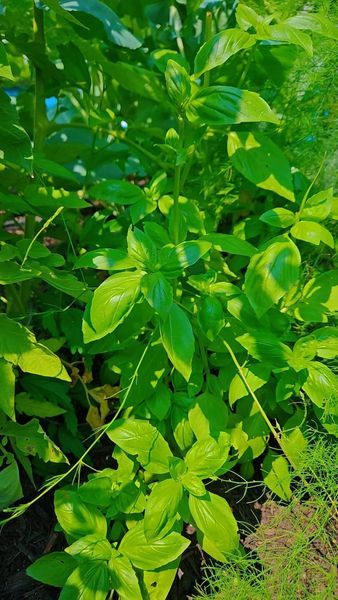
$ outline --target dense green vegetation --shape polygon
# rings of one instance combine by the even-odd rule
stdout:
[[[334,141],[337,130],[334,99],[335,43],[335,9],[328,3],[210,1],[86,0],[0,1],[0,117],[0,223],[0,382],[0,503],[4,524],[27,513],[36,502],[53,498],[58,531],[63,532],[63,548],[38,558],[27,570],[39,582],[61,588],[61,600],[101,600],[115,597],[121,600],[166,600],[184,554],[198,542],[204,555],[229,566],[217,573],[216,598],[225,599],[230,579],[236,577],[243,600],[272,587],[260,574],[263,568],[244,555],[240,528],[225,496],[215,492],[217,480],[240,475],[244,481],[264,485],[279,503],[300,503],[299,488],[312,497],[311,458],[330,456],[309,442],[309,426],[327,436],[328,449],[337,433],[337,333],[333,316],[337,306],[338,272],[334,267],[337,200],[334,196]],[[326,509],[321,514],[323,524],[329,518]],[[257,579],[257,590],[252,587],[252,573]]]

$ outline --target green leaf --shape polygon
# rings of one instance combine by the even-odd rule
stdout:
[[[156,265],[157,257],[157,250],[155,244],[149,236],[136,227],[133,229],[130,227],[127,234],[128,252],[129,257],[138,264],[142,268],[152,268]]]
[[[329,230],[319,223],[311,221],[298,221],[291,229],[291,233],[294,238],[316,245],[318,245],[322,242],[327,245],[331,248],[334,248],[334,240],[332,235]]]
[[[26,569],[27,574],[34,579],[44,584],[59,587],[63,587],[66,583],[67,579],[77,566],[77,561],[66,553],[61,551],[59,552],[54,552],[41,557],[38,559]]]
[[[140,47],[141,43],[132,33],[127,30],[114,11],[108,6],[98,0],[76,0],[75,2],[71,0],[60,0],[60,7],[71,12],[75,11],[88,14],[101,22],[108,40],[120,46],[131,49],[135,49]],[[86,20],[84,24],[88,24]]]
[[[248,352],[254,358],[268,364],[276,366],[281,366],[293,358],[292,351],[287,345],[282,343],[277,336],[265,331],[256,331],[252,330],[251,332],[242,335],[236,338],[236,339]]]
[[[147,406],[150,411],[157,419],[161,421],[165,419],[170,409],[171,405],[171,394],[169,389],[165,385],[161,383],[157,385],[155,393],[146,401]]]
[[[18,412],[24,414],[28,416],[34,416],[42,418],[58,416],[58,415],[66,413],[66,410],[59,406],[50,402],[43,400],[32,398],[27,393],[23,392],[16,395],[15,400],[15,405]]]
[[[81,562],[68,578],[64,588],[62,590],[58,600],[105,600],[110,589],[109,572],[107,564],[102,561],[85,560]]]
[[[264,18],[258,14],[250,7],[243,4],[238,4],[236,11],[236,19],[238,24],[242,29],[247,30],[251,27],[259,28],[263,24],[267,23],[273,17],[266,17]]]
[[[15,411],[14,407],[15,395],[15,376],[13,370],[12,365],[0,357],[0,374],[1,388],[0,409],[11,419],[15,421]]]
[[[18,500],[23,497],[23,493],[20,481],[20,476],[18,466],[16,460],[11,460],[10,464],[2,469],[0,472],[0,511],[8,507]]]
[[[144,517],[144,532],[146,539],[150,542],[156,539],[163,538],[172,528],[176,520],[179,505],[183,495],[183,489],[182,484],[171,479],[167,479],[157,483],[152,489],[150,496],[147,502]]]
[[[297,281],[299,276],[299,267],[301,263],[301,259],[297,246],[286,237],[272,240],[266,248],[252,257],[247,270],[245,278],[245,293],[258,317],[260,317],[283,297]]]
[[[111,204],[124,205],[131,205],[144,199],[144,193],[141,188],[126,181],[110,179],[96,184],[90,188],[90,196],[95,199]]]
[[[279,120],[266,102],[257,93],[232,87],[219,85],[205,88],[197,92],[191,99],[187,107],[187,116],[190,121],[199,125],[205,124],[210,126],[215,127],[246,122],[269,122],[278,124]]]
[[[295,201],[290,165],[280,148],[266,136],[257,132],[230,132],[228,135],[228,153],[232,163],[235,168],[250,181],[260,188],[270,190],[291,201]]]
[[[102,248],[102,249],[90,251],[83,254],[77,259],[74,265],[75,269],[86,267],[88,267],[96,269],[117,271],[131,268],[135,266],[133,261],[129,258],[127,254],[121,250],[113,249],[106,249]]]
[[[203,298],[199,306],[197,316],[200,327],[203,333],[209,340],[214,341],[225,324],[224,313],[222,304],[216,297],[208,296]]]
[[[191,494],[198,497],[205,496],[206,492],[206,488],[201,478],[196,475],[192,473],[186,472],[181,477],[181,482],[186,490]]]
[[[248,367],[242,367],[242,371],[248,383],[253,391],[255,391],[260,388],[268,382],[270,377],[271,369],[268,365],[260,364],[254,364]],[[230,383],[229,392],[229,402],[231,407],[239,399],[248,395],[249,394],[248,390],[240,376],[236,374]]]
[[[169,59],[166,68],[165,75],[167,90],[170,100],[178,107],[180,107],[186,103],[190,96],[191,89],[190,78],[185,68],[174,60]]]
[[[333,313],[336,311],[338,302],[338,270],[333,270],[321,273],[310,279],[304,286],[302,297],[295,310],[296,318],[304,321],[323,322],[327,321],[326,313]]]
[[[167,316],[173,303],[173,291],[172,287],[161,272],[156,272],[143,276],[141,284],[141,290],[149,304],[160,316],[164,320]]]
[[[307,199],[305,206],[301,213],[302,218],[308,221],[322,221],[329,217],[332,209],[333,201],[333,188],[329,188],[318,193],[314,195]]]
[[[164,569],[152,572],[150,571],[144,571],[143,576],[144,584],[148,594],[149,600],[166,600],[168,596],[176,575],[179,563],[179,558],[171,563],[170,568],[169,566]],[[122,600],[130,600],[126,598]]]
[[[194,521],[199,530],[206,536],[213,540],[213,542],[219,551],[231,554],[238,549],[239,540],[237,523],[226,500],[215,494],[209,493],[206,498],[200,498],[193,496],[189,496],[189,508]]]
[[[289,18],[284,23],[296,29],[305,29],[333,39],[338,39],[338,28],[334,22],[322,14],[318,13],[303,12],[305,13],[300,13]]]
[[[226,429],[228,418],[228,414],[226,406],[224,402],[219,396],[205,392],[193,399],[188,415],[191,427],[195,435],[198,440],[204,439],[208,436],[218,437],[220,433]]]
[[[263,462],[262,467],[263,480],[270,490],[276,494],[283,500],[287,501],[291,499],[292,493],[290,488],[291,480],[291,474],[289,470],[288,462],[285,457],[277,454],[272,451],[269,451]]]
[[[39,456],[44,462],[68,463],[68,459],[66,457],[54,442],[49,438],[40,425],[38,419],[31,419],[28,423],[21,425],[17,423],[7,422],[0,425],[0,435],[5,435],[11,438],[13,437],[17,448],[25,455]]]
[[[137,457],[144,468],[153,473],[167,473],[169,469],[168,461],[172,454],[168,444],[158,430],[147,421],[143,420],[131,419],[126,420],[120,419],[113,423],[107,432],[109,438],[127,453]]]
[[[249,48],[255,44],[255,38],[249,34],[238,29],[228,29],[215,35],[209,40],[201,46],[195,58],[194,67],[194,76],[199,77],[205,72],[223,64],[232,56],[241,50]]]
[[[180,556],[189,545],[190,541],[177,533],[173,532],[161,539],[150,542],[146,539],[144,532],[144,523],[141,522],[128,531],[123,538],[120,544],[119,549],[132,563],[135,567],[147,571],[151,571],[167,565]]]
[[[296,216],[289,210],[279,207],[266,211],[258,218],[262,221],[273,227],[282,228],[287,228],[294,224]]]
[[[140,292],[141,272],[125,272],[115,274],[109,277],[95,290],[90,309],[90,323],[95,332],[101,337],[114,331],[119,324],[123,321],[130,312],[136,302]],[[84,341],[92,341],[87,334]]]
[[[324,408],[328,413],[337,414],[338,416],[338,378],[325,364],[314,361],[309,363],[307,367],[308,375],[306,381],[302,387],[313,403],[320,408]]]
[[[160,322],[160,330],[162,342],[165,349],[170,360],[174,366],[183,376],[188,382],[192,371],[192,362],[195,348],[193,331],[189,319],[181,308],[173,303],[164,322]]]
[[[55,513],[59,523],[65,532],[73,537],[78,538],[91,534],[105,538],[107,531],[107,523],[105,517],[97,508],[92,505],[89,506],[81,501],[77,492],[62,489],[55,492],[54,503]]]
[[[210,241],[200,240],[190,240],[192,241],[183,242],[175,247],[164,247],[160,253],[159,261],[160,259],[161,270],[167,278],[175,278],[179,276],[185,268],[192,266],[206,254],[210,250],[211,246]]]
[[[135,572],[128,558],[121,555],[113,555],[108,564],[109,572],[110,570],[112,588],[118,592],[119,596],[119,600],[143,600],[136,573]]]
[[[280,42],[284,42],[297,45],[303,48],[311,58],[313,54],[313,46],[311,38],[308,34],[298,31],[287,23],[278,23],[280,24],[265,26],[262,31],[256,34],[257,39],[264,40],[272,40]]]
[[[219,251],[242,256],[246,256],[251,257],[258,251],[252,244],[233,235],[218,233],[212,233],[204,236],[203,238],[211,243],[215,249]]]
[[[196,442],[188,452],[185,457],[185,462],[188,469],[188,473],[203,478],[208,478],[215,474],[223,465],[227,459],[230,447],[230,437],[228,446],[218,444],[213,437],[207,436],[207,437]]]
[[[112,553],[112,547],[106,538],[101,537],[97,534],[89,534],[77,540],[68,547],[66,549],[67,554],[72,556],[94,560],[110,560]]]

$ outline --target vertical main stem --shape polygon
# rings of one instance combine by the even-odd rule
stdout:
[[[45,105],[45,96],[43,70],[36,64],[35,67],[35,87],[34,102],[33,125],[33,155],[34,159],[43,149],[46,126],[47,119]],[[33,0],[33,35],[34,41],[40,52],[44,55],[46,46],[45,42],[44,23],[44,14],[43,10],[38,8]],[[30,214],[26,214],[25,221],[25,238],[30,239],[34,238],[35,232],[35,216]],[[24,281],[21,286],[21,303],[22,307],[26,307],[31,291],[31,281]]]
[[[206,42],[211,38],[212,32],[212,15],[211,11],[207,11],[205,15],[205,19],[204,38],[204,42]],[[210,71],[208,71],[204,74],[203,83],[203,87],[208,87],[210,82]]]
[[[181,187],[181,164],[176,164],[174,172],[174,180],[173,199],[174,203],[173,208],[173,240],[175,244],[179,244],[180,234],[180,222],[179,203],[179,199]],[[184,120],[180,115],[178,118],[179,126],[179,136],[180,146],[183,147]]]

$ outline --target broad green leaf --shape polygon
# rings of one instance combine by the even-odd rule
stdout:
[[[112,483],[111,479],[102,475],[91,479],[79,487],[78,492],[79,498],[86,503],[105,507],[109,506],[112,499],[113,494]]]
[[[112,553],[112,547],[106,538],[103,537],[98,534],[89,534],[77,540],[69,546],[66,549],[67,554],[72,556],[94,560],[110,560]]]
[[[259,218],[262,221],[266,223],[271,226],[279,228],[287,228],[293,225],[295,221],[296,217],[292,211],[280,207],[265,211]]]
[[[271,370],[268,365],[260,364],[254,364],[248,367],[242,367],[242,371],[248,383],[253,391],[255,391],[264,385],[269,381]],[[249,394],[248,390],[238,372],[231,381],[229,389],[229,402],[231,407],[239,399],[248,395]]]
[[[269,451],[263,462],[262,467],[263,480],[270,490],[276,494],[283,500],[287,501],[291,499],[292,493],[290,488],[291,480],[291,474],[289,470],[288,462],[285,457],[277,454],[272,451]]]
[[[180,107],[186,103],[190,96],[191,88],[190,78],[185,68],[174,60],[169,59],[166,66],[165,75],[167,90],[170,99],[176,107]]]
[[[272,240],[268,246],[262,251],[254,255],[251,259],[245,277],[245,293],[258,317],[260,317],[283,297],[297,281],[299,276],[299,269],[301,262],[301,257],[297,247],[292,241],[286,237]]]
[[[295,311],[296,318],[303,321],[322,322],[327,322],[326,313],[335,313],[338,303],[338,270],[333,270],[321,273],[312,278],[305,284],[301,300],[297,305]]]
[[[150,600],[166,600],[168,596],[176,575],[179,563],[179,558],[171,563],[170,568],[169,566],[164,569],[152,572],[150,571],[144,571],[143,576],[144,584]],[[126,598],[122,600],[130,600]]]
[[[270,190],[291,201],[295,201],[290,165],[287,159],[279,147],[266,136],[258,132],[242,132],[230,132],[228,135],[228,153],[232,163],[235,168],[250,181],[260,188]]]
[[[252,357],[262,362],[276,366],[280,366],[292,359],[292,351],[288,346],[280,341],[278,337],[268,332],[262,331],[256,331],[252,330],[251,332],[242,335],[236,338],[236,339],[248,352]]]
[[[160,421],[165,419],[169,412],[171,405],[171,393],[169,389],[163,384],[161,383],[157,385],[155,393],[146,401],[147,406],[151,413]]]
[[[8,507],[18,500],[23,497],[23,492],[21,487],[19,469],[16,461],[12,460],[9,465],[3,468],[0,472],[0,511]]]
[[[40,177],[45,174],[69,182],[78,186],[79,182],[77,178],[73,173],[73,172],[54,161],[45,159],[38,156],[34,156],[33,165],[34,170]]]
[[[218,444],[214,438],[207,436],[207,437],[196,442],[187,453],[185,457],[185,462],[188,469],[188,473],[204,478],[210,477],[216,473],[223,465],[227,459],[230,447],[230,437],[228,446]]]
[[[258,251],[252,244],[233,235],[218,233],[212,233],[204,236],[203,240],[204,239],[210,242],[216,250],[232,254],[251,257]]]
[[[44,4],[50,8],[51,9],[59,16],[63,18],[69,22],[87,29],[83,24],[65,9],[60,6],[59,0],[44,0]]]
[[[326,412],[338,415],[338,378],[325,364],[314,361],[309,363],[307,367],[308,375],[306,381],[302,387],[313,403],[320,408],[324,408]]]
[[[155,245],[151,238],[141,230],[135,227],[133,230],[130,226],[127,234],[128,254],[132,260],[139,264],[140,267],[146,269],[155,267],[157,260],[157,250]]]
[[[236,19],[239,26],[245,31],[252,27],[258,28],[264,24],[269,22],[273,17],[263,17],[258,14],[255,10],[250,7],[240,3],[237,7],[236,12]]]
[[[205,536],[210,537],[215,545],[221,552],[230,554],[238,549],[239,540],[237,523],[226,500],[215,494],[209,493],[206,498],[200,498],[193,496],[189,496],[189,508],[195,523],[198,528]]]
[[[113,332],[129,313],[137,300],[140,292],[141,272],[128,272],[124,273],[118,273],[109,277],[95,290],[90,309],[90,322],[95,332],[102,337],[107,334]]]
[[[195,474],[187,472],[182,475],[180,479],[185,489],[191,494],[195,496],[200,497],[205,496],[206,492],[206,488],[201,478]]]
[[[160,322],[160,329],[162,342],[170,360],[174,366],[183,376],[188,382],[192,371],[192,362],[195,347],[193,331],[189,319],[184,311],[177,305],[173,303],[165,320]]]
[[[29,280],[35,277],[39,274],[38,270],[30,268],[22,268],[16,263],[8,260],[1,262],[0,267],[0,285],[6,285],[14,283],[18,283],[27,280]]]
[[[222,303],[216,297],[210,296],[206,296],[201,302],[198,308],[197,319],[203,333],[209,340],[214,341],[225,324],[224,313]]]
[[[315,245],[319,245],[322,242],[327,245],[331,248],[334,248],[334,239],[332,235],[329,230],[319,223],[312,221],[298,221],[291,229],[291,235],[295,238]]]
[[[159,102],[165,106],[168,102],[167,96],[165,93],[160,79],[156,73],[148,69],[126,62],[119,61],[115,62],[106,59],[101,52],[99,59],[103,69],[110,77],[117,81],[122,88],[142,97]],[[87,49],[82,46],[81,49],[85,52]],[[134,85],[137,80],[137,86]]]
[[[58,416],[58,415],[67,413],[65,409],[49,401],[32,398],[28,393],[23,392],[16,395],[15,400],[15,406],[17,411],[24,414],[28,416],[34,416],[42,418]]]
[[[11,438],[13,438],[17,448],[25,455],[39,456],[44,462],[68,463],[68,459],[66,457],[54,442],[49,438],[40,425],[38,419],[33,419],[22,425],[17,423],[7,422],[0,425],[0,435],[5,435]]]
[[[146,539],[144,532],[144,523],[141,522],[128,531],[123,538],[118,549],[126,556],[127,556],[134,566],[145,571],[151,571],[164,566],[170,563],[180,556],[189,545],[190,541],[177,533],[173,532],[161,539],[150,542]]]
[[[106,600],[107,595],[110,590],[109,571],[106,562],[100,561],[85,560],[80,562],[77,567],[68,578],[66,583],[61,592],[58,600]]]
[[[164,247],[160,253],[159,259],[161,266],[161,270],[166,277],[171,278],[176,278],[181,274],[184,269],[193,265],[209,251],[211,247],[211,242],[204,240],[190,240],[192,241],[183,242],[175,247]]]
[[[87,267],[104,270],[123,270],[131,268],[135,266],[133,262],[124,251],[115,249],[101,249],[97,250],[93,250],[81,255],[76,261],[74,267],[75,269]]]
[[[86,297],[87,286],[73,275],[71,273],[63,272],[53,269],[41,264],[39,266],[39,277],[50,285],[63,292],[73,297],[78,298],[84,301],[88,298],[88,293]]]
[[[44,584],[59,587],[63,587],[66,583],[67,579],[77,566],[77,561],[67,553],[59,551],[61,552],[53,552],[39,558],[26,569],[27,574],[34,579]]]
[[[127,453],[137,457],[144,468],[151,472],[160,474],[168,472],[169,468],[168,460],[172,455],[168,444],[163,437],[160,432],[147,421],[143,420],[131,419],[126,420],[120,419],[113,423],[107,432],[109,438]]]
[[[197,439],[202,440],[209,436],[218,437],[219,433],[226,429],[228,418],[228,412],[224,401],[218,396],[206,392],[193,399],[188,415],[190,425]]]
[[[95,199],[111,204],[124,205],[130,205],[144,199],[144,193],[140,187],[123,180],[107,180],[96,184],[90,188],[90,196]]]
[[[143,600],[143,599],[136,574],[128,558],[119,554],[112,556],[108,564],[111,577],[111,582],[113,589],[117,591],[119,595],[119,600]]]
[[[183,489],[182,484],[171,479],[166,479],[155,484],[148,499],[144,516],[144,532],[146,539],[150,542],[156,539],[163,538],[171,529],[175,523],[179,505],[183,495]]]
[[[15,410],[14,406],[15,396],[15,376],[13,370],[12,365],[6,361],[2,358],[0,358],[0,376],[1,388],[0,405],[0,409],[11,419],[15,421]]]
[[[336,24],[331,20],[322,14],[318,13],[303,12],[295,15],[289,18],[285,22],[285,24],[291,26],[292,28],[309,30],[324,36],[335,39],[338,39],[338,28]]]
[[[201,125],[207,125],[215,127],[246,122],[269,122],[278,124],[279,120],[266,102],[257,93],[228,86],[217,85],[205,88],[197,92],[191,99],[186,110],[188,119],[192,122]]]
[[[312,332],[309,337],[316,339],[316,352],[319,357],[328,359],[335,358],[338,354],[338,330],[333,327],[322,327]]]
[[[333,201],[333,188],[329,188],[329,189],[321,191],[307,199],[305,206],[301,213],[301,218],[307,221],[322,221],[329,217],[332,209]]]
[[[312,41],[309,35],[305,33],[299,31],[288,24],[284,23],[278,23],[280,24],[265,26],[263,30],[256,35],[257,39],[264,40],[270,39],[276,41],[280,42],[284,42],[297,45],[303,48],[310,57],[313,55],[313,46]]]
[[[215,35],[209,40],[201,46],[195,58],[194,67],[194,76],[199,77],[205,72],[223,64],[232,56],[241,50],[249,48],[255,44],[255,38],[249,34],[238,29],[228,29]]]
[[[141,290],[149,304],[160,316],[164,320],[167,316],[173,303],[173,290],[171,284],[167,281],[162,273],[160,271],[143,276],[141,284]]]
[[[112,9],[104,3],[99,0],[60,0],[60,7],[67,11],[85,13],[99,20],[102,24],[108,40],[120,46],[131,49],[135,49],[141,47],[141,42],[126,28]],[[85,25],[87,25],[87,21],[84,21]]]
[[[55,491],[54,501],[55,513],[59,523],[65,532],[75,538],[79,538],[91,534],[105,538],[107,531],[107,523],[105,517],[97,508],[92,505],[89,506],[81,501],[77,492],[63,489]]]

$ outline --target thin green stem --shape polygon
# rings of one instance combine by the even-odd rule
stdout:
[[[31,241],[25,253],[23,260],[21,264],[21,268],[23,267],[29,255],[29,253],[34,243],[43,231],[45,231],[49,226],[62,211],[65,208],[61,205],[54,213],[44,224],[36,234]]]
[[[212,13],[211,11],[207,11],[205,15],[204,37],[204,42],[206,42],[211,38],[212,32]],[[210,82],[210,71],[208,71],[204,74],[203,81],[203,87],[208,87]]]
[[[271,422],[258,399],[255,393],[251,387],[244,373],[242,368],[237,359],[236,356],[231,347],[225,340],[220,338],[223,344],[229,353],[233,361],[244,384],[252,398],[261,415],[268,427],[275,440],[282,450],[287,459],[297,474],[299,474],[299,470],[293,459],[287,449],[283,441],[282,436],[276,429]]]
[[[178,244],[180,239],[180,220],[179,203],[179,199],[181,187],[181,163],[175,165],[174,176],[173,199],[174,202],[173,207],[173,240],[175,244]],[[180,116],[178,117],[179,131],[179,135],[180,147],[183,148],[184,124],[184,119]]]
[[[311,182],[304,195],[302,199],[298,213],[300,219],[300,217],[305,205],[311,191],[320,174],[326,159],[326,155],[325,155],[316,174]]]

